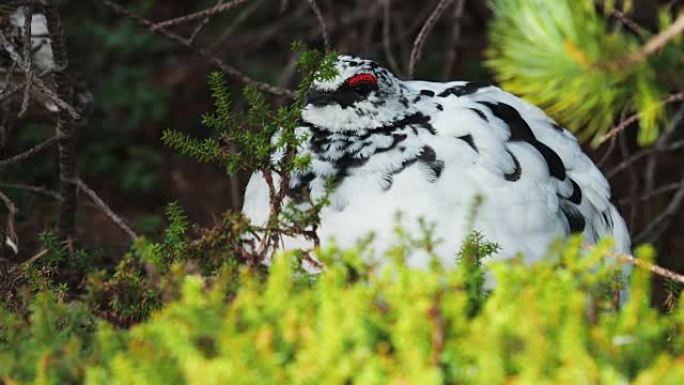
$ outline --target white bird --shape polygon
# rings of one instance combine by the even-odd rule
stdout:
[[[528,262],[542,258],[554,240],[572,233],[582,233],[587,244],[606,236],[614,237],[616,252],[630,252],[630,239],[624,221],[610,200],[610,186],[601,172],[582,150],[571,133],[557,124],[540,109],[511,94],[491,85],[460,81],[445,82],[402,81],[373,61],[341,55],[336,64],[338,75],[332,80],[314,82],[301,116],[302,125],[297,132],[310,138],[298,151],[311,154],[310,167],[291,176],[291,200],[299,193],[310,193],[313,199],[323,197],[327,180],[332,180],[331,204],[322,211],[318,233],[323,245],[333,240],[341,247],[350,247],[373,231],[375,250],[381,252],[390,247],[395,239],[396,213],[401,211],[404,230],[417,232],[419,218],[436,225],[434,235],[441,240],[436,251],[445,265],[453,265],[464,239],[473,228],[501,247],[495,258],[506,258],[520,252]],[[269,210],[267,185],[258,171],[252,176],[245,193],[243,211],[257,226],[265,223]],[[424,267],[428,262],[426,255],[416,255],[408,263]],[[483,200],[472,221],[467,219],[477,196]],[[302,239],[287,239],[286,247],[301,246]]]

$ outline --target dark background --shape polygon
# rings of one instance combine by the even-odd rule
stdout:
[[[162,129],[173,128],[201,137],[211,134],[200,125],[200,115],[212,108],[205,77],[216,67],[189,51],[131,22],[97,1],[61,1],[61,7],[71,72],[79,90],[91,93],[94,101],[84,120],[78,123],[78,167],[81,177],[140,234],[156,237],[164,226],[163,209],[169,201],[179,201],[192,222],[209,225],[227,209],[240,209],[242,190],[249,175],[227,176],[222,170],[184,158],[165,147],[160,140]],[[231,11],[213,17],[194,43],[257,79],[292,90],[296,84],[295,57],[289,47],[293,40],[300,40],[310,47],[323,48],[320,26],[306,0],[254,0]],[[319,1],[334,48],[340,52],[371,58],[405,76],[413,40],[438,1],[382,0]],[[488,23],[493,17],[485,2],[468,0],[460,14],[454,5],[447,9],[428,38],[414,77],[431,80],[477,80],[493,82],[493,76],[484,66]],[[672,199],[672,192],[640,199],[648,156],[610,179],[615,198],[634,235],[657,217]],[[4,246],[0,255],[5,260],[22,261],[39,251],[38,234],[56,223],[57,202],[43,196],[3,189],[20,208],[16,229],[20,240],[18,256]],[[114,259],[129,247],[128,237],[82,195],[77,217],[77,238],[84,247],[98,250]],[[31,111],[30,118],[16,118],[17,104],[3,106],[0,158],[11,156],[51,136],[54,126],[37,105]],[[56,154],[53,148],[24,163],[0,171],[0,182],[32,184],[57,189]],[[659,252],[658,263],[677,271],[684,271],[683,209],[674,212],[663,233],[652,239]],[[140,0],[120,3],[125,7],[155,22],[214,6],[216,1]],[[640,150],[635,141],[636,126],[627,129],[609,153],[607,144],[597,149],[584,148],[606,173]],[[680,180],[684,158],[681,151],[657,155],[656,186],[666,186]],[[656,7],[673,1],[636,1],[633,19],[645,28],[656,30]],[[187,37],[198,23],[194,22],[174,27],[173,31]],[[244,85],[228,77],[236,96]],[[389,41],[383,39],[383,30],[389,20]],[[683,137],[681,122],[672,135]],[[275,103],[285,103],[282,99],[268,96]]]

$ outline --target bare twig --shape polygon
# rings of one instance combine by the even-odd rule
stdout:
[[[684,31],[684,12],[682,12],[670,26],[653,37],[649,40],[638,50],[622,58],[617,59],[611,63],[613,63],[620,66],[631,65],[645,61],[648,57],[665,46],[669,42],[675,38],[676,36]]]
[[[46,96],[54,102],[60,110],[65,112],[70,115],[71,119],[76,120],[80,120],[81,116],[76,110],[76,109],[67,102],[64,99],[59,93],[60,92],[56,93],[45,84],[42,80],[34,76],[33,77],[36,88],[44,95]]]
[[[620,172],[626,169],[633,164],[647,156],[659,152],[667,152],[676,151],[684,148],[684,139],[673,142],[667,146],[660,148],[650,148],[642,150],[636,153],[630,157],[624,160],[619,164],[608,172],[606,174],[608,178],[612,178]]]
[[[7,48],[7,51],[14,62],[22,69],[31,73],[32,81],[35,85],[43,94],[49,98],[59,107],[60,111],[64,111],[68,113],[72,119],[76,120],[80,119],[80,115],[76,111],[69,103],[65,101],[60,92],[56,93],[49,88],[40,77],[36,77],[30,70],[30,64],[16,52],[13,45],[0,33],[0,43]],[[0,98],[3,100],[23,87],[22,86],[18,86],[4,93]],[[53,50],[55,57],[55,72],[58,73],[61,67],[56,63],[58,62],[56,50],[57,43],[53,42]],[[64,63],[64,69],[67,65],[67,62]],[[45,6],[47,10],[49,7]]]
[[[18,114],[20,118],[24,116],[28,110],[30,103],[30,98],[33,80],[32,65],[32,42],[31,38],[32,32],[33,6],[31,1],[25,10],[24,31],[24,43],[23,58],[26,63],[25,74],[25,83],[22,101],[21,108]]]
[[[671,137],[676,131],[676,129],[684,117],[684,105],[679,107],[677,111],[662,133],[659,137],[654,147],[656,153],[647,159],[644,174],[644,186],[643,190],[644,194],[649,195],[651,191],[655,188],[656,173],[659,154],[667,144]],[[652,205],[648,204],[643,206],[644,218],[652,218]]]
[[[58,226],[59,238],[68,241],[74,238],[75,232],[75,216],[77,207],[76,190],[75,186],[68,181],[76,178],[76,154],[73,123],[74,115],[69,114],[67,109],[61,107],[57,114],[56,134],[59,138],[58,148],[60,187],[60,193],[63,199],[60,203]],[[56,86],[56,99],[67,100],[70,94],[68,74],[67,75],[68,61],[63,36],[60,14],[55,0],[46,0],[45,5],[45,12],[51,47],[53,52],[55,69],[54,70]]]
[[[633,243],[652,242],[659,238],[679,212],[684,202],[684,174],[680,181],[677,192],[675,193],[666,209],[647,225],[646,228],[633,238]]]
[[[27,150],[21,153],[0,161],[0,169],[1,169],[9,165],[14,164],[29,158],[35,155],[41,151],[45,149],[58,142],[60,138],[58,135],[55,135],[50,138]]]
[[[294,99],[295,95],[291,90],[284,89],[253,79],[237,68],[227,64],[219,58],[208,53],[205,49],[194,47],[190,42],[179,35],[160,27],[153,29],[154,23],[128,10],[111,0],[100,0],[104,5],[111,9],[116,13],[129,18],[152,32],[157,33],[166,38],[178,44],[210,62],[218,67],[224,72],[234,78],[246,84],[252,85],[258,89],[276,96],[285,97],[289,99]]]
[[[206,16],[195,28],[191,34],[186,40],[188,43],[192,44],[197,37],[210,21],[211,20],[211,16]],[[218,0],[216,6],[223,4],[223,0]]]
[[[387,60],[391,69],[395,74],[400,75],[400,69],[395,58],[393,53],[391,47],[392,46],[390,37],[391,33],[391,26],[392,24],[390,15],[391,7],[391,0],[382,0],[383,14],[383,23],[382,27],[383,41],[383,49]]]
[[[677,282],[684,284],[684,275],[674,272],[670,270],[654,264],[638,259],[633,256],[624,254],[616,253],[606,254],[607,258],[608,257],[624,263],[628,263],[637,267],[641,268],[646,269],[659,276],[664,277]]]
[[[679,182],[675,182],[655,188],[639,197],[639,201],[647,201],[658,196],[677,190],[681,187]],[[620,204],[624,204],[628,203],[629,199],[622,199],[617,202]],[[2,186],[0,183],[0,187]]]
[[[43,187],[37,186],[33,186],[21,184],[0,183],[0,188],[13,189],[28,191],[37,194],[52,198],[60,202],[62,199],[61,195],[58,192],[47,189]]]
[[[453,0],[441,0],[439,2],[424,24],[417,36],[414,42],[409,61],[408,77],[413,78],[415,67],[422,54],[422,50],[425,42],[429,34],[432,30],[446,8],[451,4]]]
[[[81,191],[85,193],[105,215],[106,215],[134,241],[138,238],[137,234],[127,225],[125,221],[110,208],[99,196],[80,179],[71,179],[69,182],[76,186]]]
[[[247,2],[247,0],[235,0],[224,4],[219,4],[213,7],[194,13],[175,18],[154,24],[149,28],[153,31],[164,29],[192,21],[211,17],[223,12],[225,12],[237,7]]]
[[[316,0],[307,0],[320,26],[326,52],[330,52],[331,48],[331,44],[327,26],[325,20]]]
[[[7,221],[7,236],[5,240],[5,244],[11,248],[15,254],[18,253],[18,237],[14,229],[14,220],[15,216],[19,211],[14,203],[0,190],[0,200],[2,200],[8,212]]]
[[[608,140],[612,138],[635,122],[639,119],[640,115],[638,114],[634,114],[629,117],[621,122],[610,130],[599,139],[598,143],[601,144]],[[678,93],[672,94],[663,99],[661,103],[664,104],[668,104],[678,102],[684,100],[684,92],[680,92]]]
[[[461,34],[461,21],[465,7],[465,0],[457,0],[453,9],[451,34],[446,49],[447,53],[444,61],[443,74],[443,79],[448,81],[451,76],[451,72],[458,55],[458,45]]]

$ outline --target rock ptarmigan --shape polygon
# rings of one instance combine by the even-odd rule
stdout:
[[[435,250],[445,264],[452,265],[471,224],[488,240],[499,244],[501,248],[495,257],[504,258],[522,252],[527,262],[542,258],[553,240],[574,233],[582,233],[586,242],[591,243],[604,236],[613,236],[617,252],[629,252],[630,240],[624,221],[610,201],[610,186],[601,172],[582,150],[573,135],[550,118],[540,109],[494,86],[473,82],[455,81],[449,82],[403,81],[373,61],[341,55],[336,63],[338,74],[333,80],[314,82],[303,109],[298,133],[309,138],[298,151],[312,154],[310,166],[292,176],[290,186],[291,199],[305,191],[315,199],[325,194],[326,180],[334,182],[329,204],[322,212],[318,233],[323,244],[333,239],[342,247],[351,246],[371,232],[375,234],[375,248],[380,252],[393,244],[397,213],[402,212],[402,224],[406,231],[418,231],[418,218],[436,225],[434,235],[442,241]],[[269,208],[267,187],[262,175],[257,172],[252,177],[246,189],[243,211],[256,225],[266,222]],[[473,221],[467,218],[477,196],[483,199]],[[413,265],[427,265],[427,257],[418,255],[408,262]],[[285,240],[285,247],[301,246],[302,239]]]

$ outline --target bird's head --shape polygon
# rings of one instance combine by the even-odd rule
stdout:
[[[333,132],[350,132],[367,130],[387,125],[402,118],[410,113],[408,101],[406,95],[407,90],[402,84],[391,72],[372,61],[348,56],[340,56],[336,62],[337,76],[329,80],[316,80],[308,93],[302,113],[302,119],[306,122]]]

